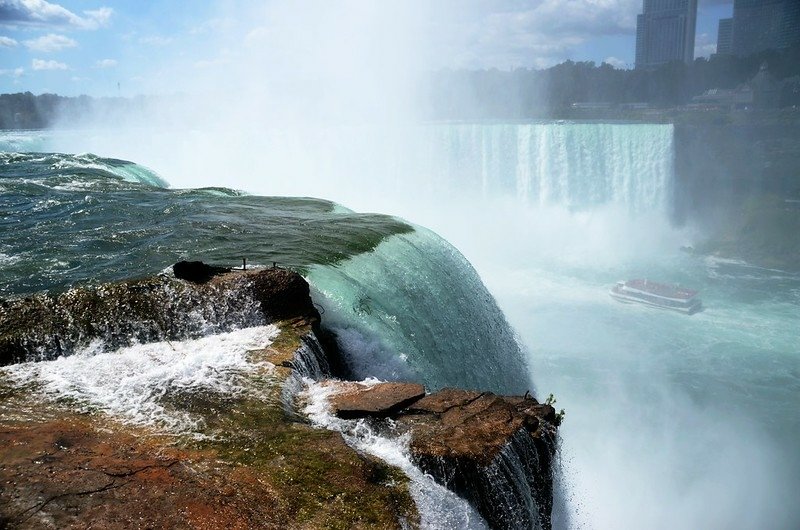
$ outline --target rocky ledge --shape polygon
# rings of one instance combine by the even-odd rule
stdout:
[[[120,347],[136,342],[142,343],[163,340],[179,340],[292,318],[302,317],[318,323],[319,315],[312,302],[307,282],[298,273],[282,268],[255,269],[240,271],[206,265],[201,262],[180,262],[174,265],[175,275],[163,274],[152,277],[99,285],[73,288],[59,295],[44,294],[8,301],[0,300],[0,366],[31,360],[42,360],[69,354],[98,338],[108,347]]]
[[[176,527],[188,528],[416,528],[421,523],[408,489],[408,479],[398,470],[349,448],[338,433],[313,428],[296,412],[293,400],[300,376],[331,377],[330,357],[336,350],[321,346],[322,329],[305,280],[294,272],[278,268],[238,271],[191,262],[175,265],[175,274],[72,289],[60,295],[45,295],[0,302],[0,365],[67,355],[99,338],[112,347],[138,341],[177,340],[254,325],[275,324],[281,331],[270,346],[249,352],[254,368],[244,383],[252,392],[237,396],[204,393],[164,395],[163,406],[197,417],[200,431],[189,437],[125,423],[100,411],[80,412],[68,401],[52,400],[36,392],[36,384],[9,380],[0,369],[0,528],[67,528],[92,526],[100,528]],[[414,461],[434,478],[469,501],[494,528],[549,528],[552,502],[552,464],[559,418],[551,407],[528,396],[512,397],[449,388],[428,395],[421,385],[410,383],[364,384],[329,379],[336,388],[330,408],[343,419],[372,421],[378,428],[408,435]]]
[[[448,388],[426,395],[422,386],[411,383],[381,383],[372,385],[330,381],[325,384],[335,386],[335,392],[329,400],[332,412],[343,419],[369,418],[374,421],[389,418],[394,420],[391,426],[382,427],[411,434],[410,451],[415,462],[438,481],[468,500],[494,528],[550,528],[552,505],[552,460],[555,454],[557,427],[561,420],[551,405],[541,403],[529,396],[500,396],[490,393]],[[531,509],[529,500],[534,500],[535,508]]]

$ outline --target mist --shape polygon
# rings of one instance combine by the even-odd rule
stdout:
[[[674,175],[672,133],[660,129],[582,130],[570,136],[553,123],[527,141],[525,125],[510,124],[511,132],[464,133],[464,128],[442,133],[442,124],[425,122],[424,76],[447,60],[448,48],[441,43],[463,39],[463,28],[447,25],[461,5],[422,2],[307,1],[260,3],[221,3],[217,18],[225,23],[208,39],[209,59],[201,64],[162,60],[147,88],[153,97],[134,115],[97,115],[59,125],[82,132],[52,136],[53,151],[93,153],[130,160],[154,169],[174,187],[226,186],[254,194],[322,197],[354,209],[393,214],[435,230],[459,248],[475,266],[526,347],[540,399],[552,391],[568,413],[562,429],[563,495],[568,514],[561,524],[586,528],[790,528],[800,520],[791,498],[800,490],[797,455],[791,453],[792,425],[782,435],[773,427],[786,419],[768,408],[772,400],[792,402],[791,390],[769,390],[776,382],[751,352],[766,352],[771,362],[792,367],[781,355],[797,347],[761,333],[773,325],[790,337],[796,318],[787,313],[787,300],[770,301],[755,308],[750,333],[736,330],[748,308],[738,297],[740,288],[714,280],[715,265],[680,251],[701,238],[696,226],[675,226],[672,208]],[[619,279],[649,275],[709,290],[710,310],[691,318],[617,306],[607,295],[608,286]],[[737,352],[738,367],[727,364],[725,344]],[[491,153],[514,153],[507,164]]]

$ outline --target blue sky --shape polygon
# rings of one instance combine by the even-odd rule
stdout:
[[[255,37],[272,33],[291,36],[307,30],[302,17],[323,4],[307,1],[299,17],[273,17],[265,5],[300,5],[304,2],[262,2],[230,0],[185,2],[174,0],[0,0],[0,92],[53,92],[66,95],[130,95],[169,91],[170,86],[185,90],[180,81],[190,69],[201,69],[214,76],[214,69]],[[605,61],[622,68],[633,64],[636,14],[641,11],[641,0],[407,0],[402,6],[414,5],[413,12],[419,14],[413,30],[425,32],[427,68],[483,68],[546,67],[567,59]],[[732,0],[699,0],[696,55],[714,53],[718,19],[732,14]],[[342,0],[342,8],[324,22],[334,28],[357,0]],[[297,27],[274,28],[276,21],[291,20]],[[347,39],[346,31],[335,38]],[[302,53],[292,59],[302,62]]]

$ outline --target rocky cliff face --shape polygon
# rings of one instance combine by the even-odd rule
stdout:
[[[560,420],[552,406],[540,403],[530,396],[511,397],[457,389],[445,389],[425,396],[422,386],[412,383],[383,383],[372,385],[332,382],[338,389],[330,400],[332,411],[341,418],[393,419],[392,425],[381,425],[381,429],[393,429],[411,434],[410,450],[416,463],[439,482],[469,501],[493,528],[511,529],[532,528],[550,529],[553,498],[552,463],[556,449],[557,428]]]

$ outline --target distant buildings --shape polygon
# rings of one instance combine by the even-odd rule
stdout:
[[[717,45],[716,53],[720,55],[728,55],[732,54],[733,44],[733,18],[719,19]]]
[[[692,62],[694,58],[695,33],[697,10],[697,0],[643,0],[643,13],[638,15],[637,22],[636,47],[636,69],[651,69],[673,61],[681,61],[688,64]]]
[[[771,49],[783,49],[800,43],[800,0],[734,0],[733,19],[721,19],[719,23],[717,53],[747,56]]]

